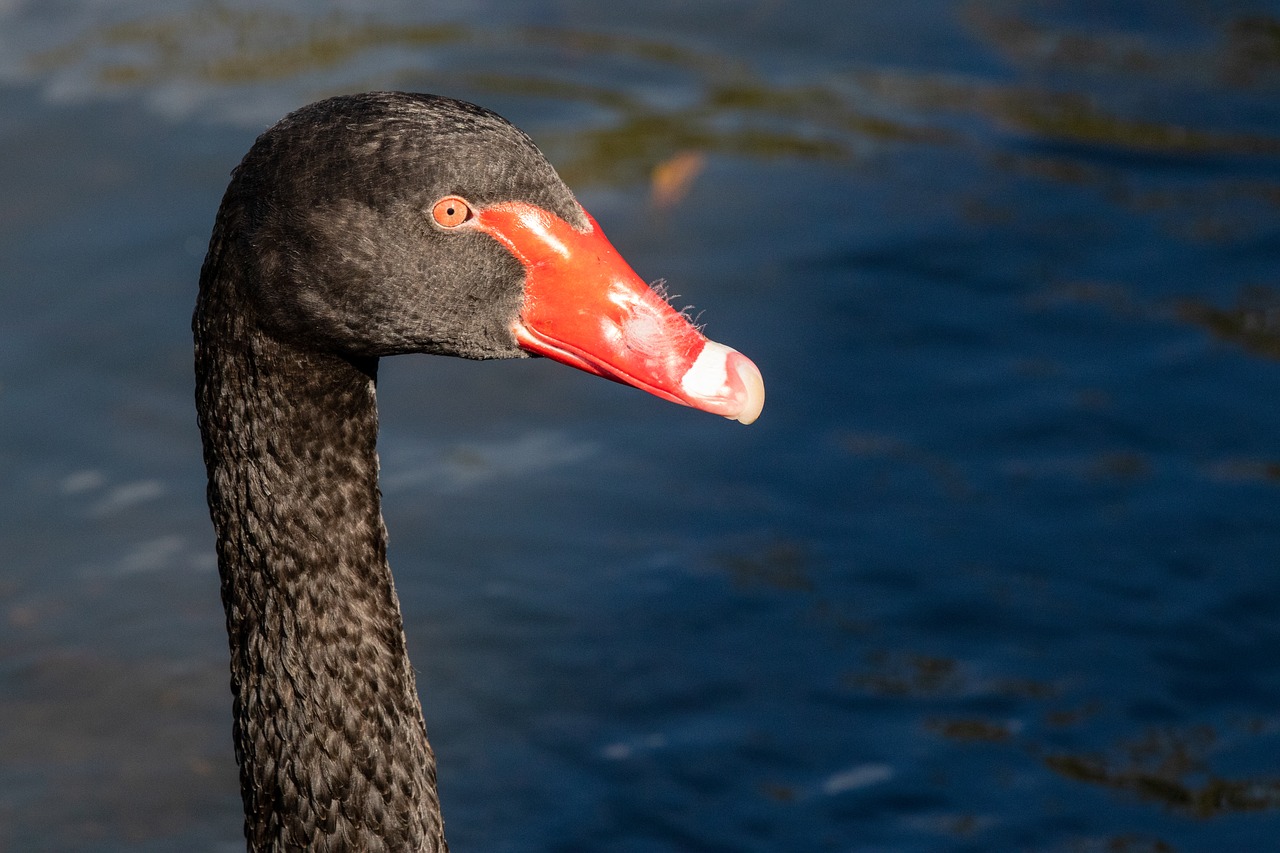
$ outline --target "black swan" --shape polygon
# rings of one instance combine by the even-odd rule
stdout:
[[[483,359],[541,355],[689,406],[750,423],[763,406],[764,386],[755,365],[734,350],[708,340],[631,271],[528,137],[491,111],[463,102],[425,94],[375,93],[329,99],[295,111],[259,137],[232,176],[214,225],[193,320],[198,411],[230,648],[235,741],[249,850],[446,851],[434,767],[389,568],[377,477],[375,384],[379,357],[416,351]]]

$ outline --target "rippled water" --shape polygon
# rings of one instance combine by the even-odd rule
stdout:
[[[1234,2],[653,2],[627,11],[581,2],[329,4],[65,1],[0,5],[0,850],[233,850],[241,846],[222,623],[191,396],[189,321],[200,260],[228,172],[260,130],[292,107],[335,92],[390,87],[451,94],[493,107],[532,133],[636,269],[696,305],[712,336],[745,351],[763,368],[771,395],[761,422],[744,429],[542,361],[477,364],[421,357],[385,361],[380,384],[385,505],[397,580],[434,746],[451,842],[457,851],[1246,851],[1276,849],[1280,820],[1280,158],[1280,4]]]

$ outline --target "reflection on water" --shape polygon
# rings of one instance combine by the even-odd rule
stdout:
[[[1239,293],[1235,307],[1223,308],[1191,300],[1185,301],[1181,307],[1183,317],[1204,327],[1215,336],[1243,347],[1253,353],[1272,359],[1280,359],[1280,289],[1260,285],[1245,288]]]
[[[1142,799],[1203,818],[1236,812],[1264,811],[1280,807],[1280,778],[1227,779],[1216,776],[1210,768],[1209,759],[1219,737],[1211,727],[1200,727],[1189,731],[1154,731],[1121,748],[1122,758],[1117,759],[1061,754],[1047,755],[1044,760],[1047,768],[1072,780],[1130,793]]]
[[[1263,14],[1248,14],[1205,20],[1209,32],[1197,33],[1198,38],[1161,40],[1157,34],[1144,34],[1140,28],[1129,26],[1113,27],[1079,14],[1070,21],[1055,25],[1025,14],[1027,7],[1043,12],[1054,8],[1070,19],[1075,4],[1025,4],[1002,2],[972,2],[965,4],[964,21],[1013,61],[1040,70],[1056,70],[1190,83],[1210,80],[1219,85],[1244,87],[1274,85],[1280,69],[1280,18]],[[1171,5],[1164,11],[1171,16],[1186,15],[1192,22],[1205,16]],[[1118,6],[1115,17],[1122,20],[1129,11]]]
[[[672,151],[695,150],[742,156],[841,159],[854,155],[856,135],[895,141],[939,140],[940,132],[914,128],[856,109],[845,82],[837,77],[830,85],[778,86],[757,75],[742,59],[634,36],[532,27],[496,30],[454,25],[390,25],[347,13],[302,19],[288,12],[239,10],[217,5],[201,5],[184,15],[129,21],[96,29],[30,57],[33,70],[46,75],[78,67],[104,89],[172,86],[177,80],[216,88],[260,84],[348,67],[374,55],[390,54],[406,74],[424,53],[439,51],[447,58],[433,75],[437,90],[468,89],[504,95],[548,99],[606,109],[614,116],[604,127],[574,129],[564,141],[552,136],[543,142],[550,150],[568,149],[569,160],[556,162],[565,178],[575,185],[643,179]],[[686,75],[699,91],[687,104],[658,103],[614,86],[591,85],[555,72],[558,62],[591,63],[596,56],[613,63],[629,60],[650,67],[652,73]],[[497,51],[538,54],[557,60],[541,67],[510,73],[479,67],[472,61],[448,62],[450,57]]]
[[[295,105],[339,90],[397,88],[445,92],[489,104],[525,123],[568,181],[611,215],[607,230],[634,262],[689,288],[771,376],[771,407],[757,428],[731,433],[529,365],[385,365],[384,480],[397,576],[438,751],[455,849],[1212,851],[1241,849],[1280,832],[1275,557],[1280,506],[1276,371],[1280,353],[1280,99],[1280,12],[1273,4],[994,2],[645,4],[622,16],[596,3],[320,4],[76,3],[0,5],[0,162],[14,163],[0,207],[0,387],[0,461],[0,849],[234,849],[239,809],[228,736],[224,649],[191,413],[188,321],[194,276],[226,173],[261,127]]]
[[[724,566],[738,584],[746,587],[761,584],[777,590],[812,591],[813,581],[809,574],[808,562],[801,545],[791,542],[777,542],[767,547],[760,555],[731,555],[723,558]]]
[[[444,46],[460,46],[468,40],[468,32],[456,26],[407,26],[364,22],[334,13],[317,19],[303,19],[294,14],[269,10],[238,10],[216,4],[201,5],[182,17],[151,16],[96,28],[64,44],[36,54],[30,61],[36,73],[52,73],[64,68],[89,64],[98,84],[107,88],[156,85],[186,78],[223,87],[291,78],[355,62],[366,52],[396,48],[423,50]]]
[[[1043,141],[1186,155],[1279,153],[1280,138],[1270,134],[1214,131],[1179,123],[1136,119],[1110,111],[1090,92],[994,83],[976,78],[906,73],[837,62],[818,79],[798,85],[769,80],[742,57],[633,35],[540,27],[480,28],[464,24],[392,24],[353,11],[312,17],[284,11],[202,3],[184,13],[138,18],[91,29],[28,57],[35,74],[54,75],[76,68],[104,89],[173,87],[177,82],[219,89],[297,80],[373,62],[386,76],[413,78],[423,55],[442,57],[431,75],[436,90],[462,89],[580,104],[609,111],[610,120],[545,138],[544,145],[561,156],[559,168],[573,185],[640,181],[673,152],[692,150],[747,157],[790,157],[847,160],[874,143],[899,142],[953,144],[961,140],[944,114],[966,110]],[[1229,21],[1222,41],[1191,56],[1163,53],[1122,33],[1055,31],[1010,13],[996,14],[988,4],[970,3],[961,18],[1010,57],[1043,71],[1062,66],[1073,71],[1124,77],[1139,72],[1196,83],[1199,77],[1187,69],[1202,66],[1226,80],[1260,85],[1277,63],[1279,22],[1260,16]],[[556,70],[559,63],[588,64],[638,63],[641,76],[678,74],[686,79],[681,98],[659,101],[614,85],[594,85]],[[467,56],[507,51],[554,60],[508,73],[481,67]]]
[[[845,676],[845,682],[849,687],[882,696],[909,698],[957,698],[983,695],[1016,699],[1045,699],[1055,697],[1059,692],[1053,685],[1025,679],[981,675],[967,670],[959,660],[913,654],[901,654],[878,651],[868,655],[866,670]]]

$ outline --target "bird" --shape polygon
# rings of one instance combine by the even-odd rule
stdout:
[[[197,411],[230,652],[233,734],[249,851],[447,851],[436,774],[387,555],[378,481],[376,380],[380,358],[408,352],[478,359],[544,357],[684,405],[750,424],[760,414],[765,396],[760,371],[745,355],[712,340],[636,274],[603,234],[529,136],[495,113],[471,103],[426,93],[373,92],[329,98],[297,109],[261,134],[234,170],[216,215],[193,317]]]

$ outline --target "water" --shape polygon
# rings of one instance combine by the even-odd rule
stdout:
[[[233,850],[241,846],[222,623],[191,398],[189,318],[202,251],[228,172],[261,129],[290,108],[334,92],[386,87],[441,92],[488,104],[533,134],[633,265],[703,311],[709,334],[748,353],[764,371],[770,398],[760,423],[744,429],[545,362],[477,364],[421,357],[385,361],[380,386],[385,504],[396,576],[439,768],[449,836],[456,851],[1247,851],[1275,849],[1280,831],[1280,582],[1280,408],[1280,4],[1175,2],[655,2],[622,12],[588,3],[314,4],[72,1],[0,4],[0,693],[0,850]]]

